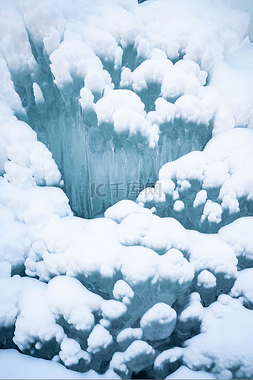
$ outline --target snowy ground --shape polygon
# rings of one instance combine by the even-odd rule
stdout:
[[[159,378],[212,379],[253,378],[253,49],[253,7],[250,0],[211,1],[207,0],[148,0],[138,4],[136,0],[7,0],[0,2],[0,353],[0,378]]]

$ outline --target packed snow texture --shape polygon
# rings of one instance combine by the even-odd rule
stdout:
[[[0,5],[0,286],[0,377],[67,378],[253,378],[253,296],[253,245],[252,240],[253,216],[253,73],[252,69],[253,9],[250,0],[217,1],[133,0],[54,0],[50,1],[3,0]]]
[[[230,335],[232,326],[245,318],[244,326],[248,326],[252,306],[251,285],[251,267],[238,272],[239,266],[233,243],[226,242],[222,234],[205,234],[195,231],[187,230],[175,219],[138,212],[137,208],[144,209],[132,202],[128,207],[134,212],[128,216],[125,211],[125,200],[108,209],[106,218],[87,220],[72,216],[53,216],[47,225],[37,227],[16,221],[27,228],[19,232],[6,212],[6,225],[11,224],[13,231],[29,235],[29,245],[20,257],[25,273],[30,277],[10,276],[11,269],[15,275],[16,264],[5,259],[2,263],[1,288],[7,290],[1,294],[2,347],[18,347],[22,352],[33,356],[57,360],[68,368],[83,372],[93,370],[103,373],[110,368],[121,377],[131,378],[133,372],[148,370],[155,376],[167,376],[183,364],[195,370],[213,370],[216,375],[225,370],[242,377],[252,373],[252,368],[246,368],[246,362],[250,360],[252,351],[247,345],[241,356],[246,358],[238,369],[239,358],[235,362],[238,337],[232,334],[231,340],[215,357],[213,353],[207,365],[203,358],[211,352],[211,343],[203,343],[208,332],[212,340],[215,320],[210,319],[209,315],[219,315],[218,324],[224,316],[224,323],[217,334],[223,340],[225,325]],[[244,224],[245,232],[251,221],[251,217],[238,219]],[[238,324],[237,333],[242,341],[247,340],[242,329]],[[220,302],[213,303],[221,293],[230,293]],[[245,250],[248,235],[244,241],[239,229],[238,238],[245,242]],[[200,359],[195,358],[195,347],[198,347]],[[115,222],[122,209],[121,222]],[[224,357],[224,364],[215,364]],[[235,304],[231,297],[240,299]],[[233,223],[220,230],[233,227]],[[176,347],[180,352],[172,354]],[[229,317],[238,311],[239,315]],[[231,359],[228,363],[225,354]],[[218,350],[215,345],[212,352]],[[235,230],[233,236],[236,241]]]

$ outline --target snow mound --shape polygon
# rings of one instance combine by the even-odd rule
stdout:
[[[159,173],[159,180],[156,185],[166,195],[165,199],[160,199],[158,203],[155,197],[145,197],[145,190],[142,191],[137,200],[148,207],[156,207],[158,215],[165,216],[169,215],[179,220],[184,226],[202,231],[215,232],[223,225],[228,223],[241,216],[251,215],[253,185],[252,177],[247,174],[252,172],[253,158],[252,152],[253,136],[252,130],[243,128],[236,128],[230,131],[214,136],[207,144],[202,152],[192,152],[173,162],[169,162],[162,167]],[[168,180],[173,182],[168,189]]]
[[[134,202],[129,200],[122,200],[106,210],[105,215],[105,217],[109,218],[117,222],[117,223],[121,223],[127,216],[134,214],[141,214],[150,215],[151,211],[146,209],[139,206]]]
[[[28,124],[18,120],[13,116],[8,122],[0,126],[0,131],[2,150],[0,166],[3,168],[4,176],[9,182],[24,188],[29,188],[35,184],[40,185],[59,186],[62,178],[50,151],[41,142],[37,141],[37,134],[32,130]]]
[[[217,377],[212,374],[205,371],[194,371],[185,366],[182,365],[179,369],[170,375],[165,378],[168,379],[217,379]]]
[[[221,295],[217,302],[212,303],[209,307],[205,309],[201,330],[202,334],[192,338],[185,343],[186,345],[183,355],[183,361],[190,369],[197,370],[211,370],[214,375],[217,373],[221,377],[223,372],[226,378],[248,378],[252,377],[253,370],[252,365],[252,339],[249,337],[252,336],[252,329],[249,329],[252,317],[252,311],[245,308],[241,305],[240,301],[233,299],[227,295]],[[231,329],[237,333],[231,334]]]
[[[253,250],[252,239],[251,235],[253,226],[253,217],[243,217],[236,220],[232,223],[224,227],[219,230],[219,235],[222,239],[230,244],[233,248],[235,252],[238,259],[239,266],[243,268],[252,267],[253,265]]]
[[[101,375],[93,370],[89,370],[89,371],[85,373],[81,373],[67,369],[59,363],[52,361],[30,357],[31,356],[24,355],[12,349],[7,350],[1,350],[0,354],[1,370],[1,378],[9,379],[13,378],[18,379],[34,379],[38,378],[43,379],[109,379],[121,379],[116,373],[109,369],[105,374]],[[17,363],[13,366],[13,362]]]

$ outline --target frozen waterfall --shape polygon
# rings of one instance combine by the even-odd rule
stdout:
[[[0,290],[0,378],[94,378],[127,379],[138,378],[162,379],[184,378],[233,379],[253,378],[253,239],[253,8],[251,0],[64,0],[0,0]]]
[[[156,182],[159,168],[168,161],[172,161],[193,150],[201,150],[210,138],[213,125],[213,116],[211,112],[199,119],[194,115],[186,115],[187,107],[201,102],[194,94],[205,89],[207,73],[194,62],[176,58],[173,64],[159,48],[150,59],[145,59],[145,49],[142,55],[137,53],[138,47],[125,41],[123,49],[121,42],[115,49],[115,57],[105,57],[96,55],[87,44],[89,36],[84,41],[64,42],[48,57],[45,51],[38,42],[34,41],[31,33],[29,40],[33,56],[37,64],[36,69],[29,79],[25,76],[13,76],[14,87],[19,95],[23,106],[27,111],[24,119],[37,133],[38,137],[51,151],[64,180],[64,189],[70,201],[71,208],[77,215],[88,218],[100,215],[111,205],[122,199],[136,199],[140,191]],[[63,70],[62,65],[69,65],[69,78]],[[50,38],[46,46],[52,49],[50,42]]]

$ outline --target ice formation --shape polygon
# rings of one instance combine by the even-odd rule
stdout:
[[[135,0],[54,0],[50,1],[2,0],[0,6],[0,286],[0,378],[34,377],[55,378],[222,378],[253,378],[253,296],[253,245],[252,240],[253,218],[253,72],[252,68],[253,10],[250,0],[215,1]]]
[[[206,145],[203,151],[194,151],[164,165],[159,172],[159,180],[155,185],[156,193],[147,195],[147,188],[139,194],[138,201],[149,207],[156,207],[158,216],[172,216],[181,222],[184,226],[206,232],[217,232],[221,226],[230,222],[239,217],[251,215],[253,198],[253,180],[251,175],[253,168],[253,130],[243,128],[235,128],[230,131],[223,132],[213,137]],[[158,190],[162,196],[157,197]]]

